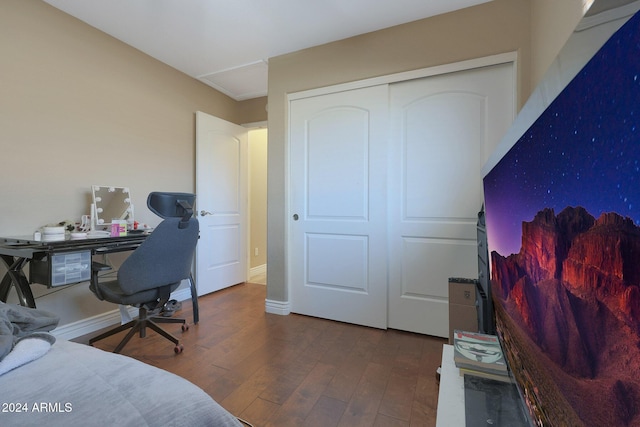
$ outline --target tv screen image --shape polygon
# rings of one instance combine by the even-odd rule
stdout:
[[[535,423],[539,425],[577,426],[581,425],[610,426],[640,425],[640,15],[636,14],[615,33],[484,178],[486,227],[490,259],[492,296],[496,313],[496,326],[511,368]]]

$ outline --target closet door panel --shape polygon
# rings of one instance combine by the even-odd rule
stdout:
[[[514,99],[513,64],[509,63],[441,75],[390,85],[390,101],[391,123],[389,169],[389,327],[443,337],[448,337],[448,279],[452,277],[477,278],[476,221],[483,202],[481,167],[511,123],[515,112]]]
[[[387,296],[386,185],[388,117],[387,85],[294,100],[290,104],[290,155],[289,272],[292,312],[379,328],[387,328]]]

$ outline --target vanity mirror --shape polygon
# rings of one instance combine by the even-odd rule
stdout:
[[[129,188],[125,187],[113,187],[92,185],[92,230],[98,230],[111,225],[113,220],[121,220],[134,221],[134,216],[133,205],[131,201]]]

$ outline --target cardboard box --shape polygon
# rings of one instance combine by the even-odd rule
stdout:
[[[473,279],[449,278],[449,344],[453,344],[453,331],[457,329],[472,332],[478,332],[478,315],[476,299],[477,295],[476,287],[477,285],[477,280]]]

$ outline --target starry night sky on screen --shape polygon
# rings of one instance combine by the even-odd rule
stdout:
[[[522,222],[532,220],[537,212],[545,208],[553,208],[556,215],[568,206],[582,206],[597,219],[604,212],[616,212],[640,225],[640,11],[617,32],[607,42],[484,179],[486,215],[489,249],[505,256],[520,251]]]

